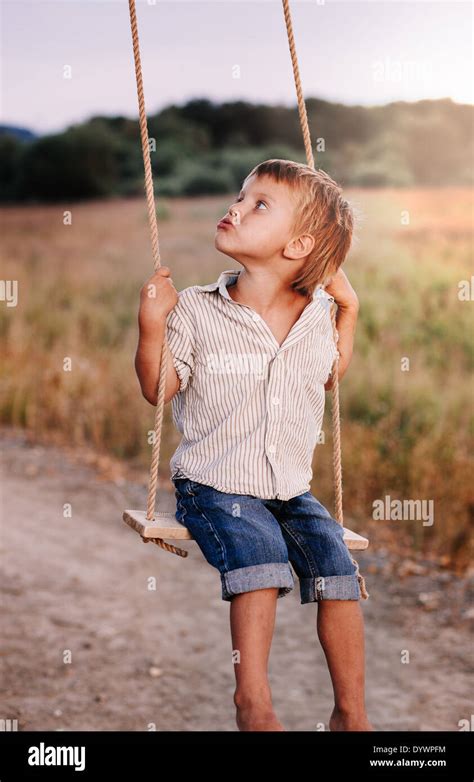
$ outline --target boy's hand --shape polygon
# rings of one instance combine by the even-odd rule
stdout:
[[[336,326],[339,336],[337,346],[340,356],[335,368],[338,368],[338,380],[341,381],[348,368],[352,358],[355,333],[359,309],[359,300],[346,275],[340,268],[325,288],[326,292],[333,296],[338,307],[336,314]],[[326,391],[332,390],[334,378],[330,377],[324,387]]]
[[[139,324],[141,329],[145,331],[152,331],[155,327],[163,322],[179,300],[178,294],[170,277],[170,269],[166,266],[160,266],[153,275],[142,287],[140,293]]]
[[[347,310],[348,309],[352,309],[358,312],[359,306],[359,301],[356,293],[352,287],[347,277],[342,268],[339,268],[336,274],[332,277],[330,282],[325,289],[328,294],[334,297],[335,301],[339,308]]]

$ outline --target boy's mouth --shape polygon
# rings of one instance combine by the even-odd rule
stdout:
[[[228,218],[223,218],[217,225],[217,229],[222,228],[230,228],[234,227],[232,221]]]

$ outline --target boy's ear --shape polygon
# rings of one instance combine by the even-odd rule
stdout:
[[[287,248],[293,258],[300,258],[304,257],[313,250],[315,243],[314,237],[309,234],[302,234],[288,242]]]

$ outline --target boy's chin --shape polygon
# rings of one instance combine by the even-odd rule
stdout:
[[[234,259],[234,260],[238,260],[237,256],[236,258],[237,253],[233,252],[231,248],[226,248],[225,242],[220,241],[220,237],[216,236],[214,243],[216,249],[220,252]]]

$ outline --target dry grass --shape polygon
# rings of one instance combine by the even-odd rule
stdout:
[[[467,539],[474,514],[471,453],[472,435],[472,304],[458,299],[458,281],[470,278],[472,196],[467,190],[466,189],[357,191],[347,193],[363,216],[354,248],[345,268],[360,297],[361,307],[354,360],[341,386],[343,429],[344,497],[346,515],[361,520],[371,518],[373,500],[384,497],[435,500],[435,524],[424,528],[420,522],[386,522],[409,530],[417,547],[428,547],[444,553],[446,560],[462,568],[466,563]],[[3,353],[0,402],[2,423],[25,427],[38,439],[52,433],[77,445],[85,443],[139,466],[148,464],[147,432],[153,427],[153,409],[142,398],[133,365],[137,334],[136,317],[140,285],[152,272],[145,202],[130,199],[72,205],[72,226],[63,226],[63,211],[71,205],[2,209],[4,278],[19,281],[19,302],[17,308],[0,307]],[[212,243],[216,218],[225,213],[227,198],[214,197],[170,201],[159,206],[162,263],[170,266],[177,289],[214,280],[223,268],[240,268],[236,262],[217,253]],[[331,504],[331,466],[330,415],[326,413],[326,444],[316,448],[313,490],[326,504]],[[178,442],[167,405],[160,472],[167,477],[169,459]],[[410,371],[401,371],[401,357],[410,358]],[[72,358],[72,372],[63,371],[64,357]],[[400,221],[405,209],[410,217],[409,226]]]

